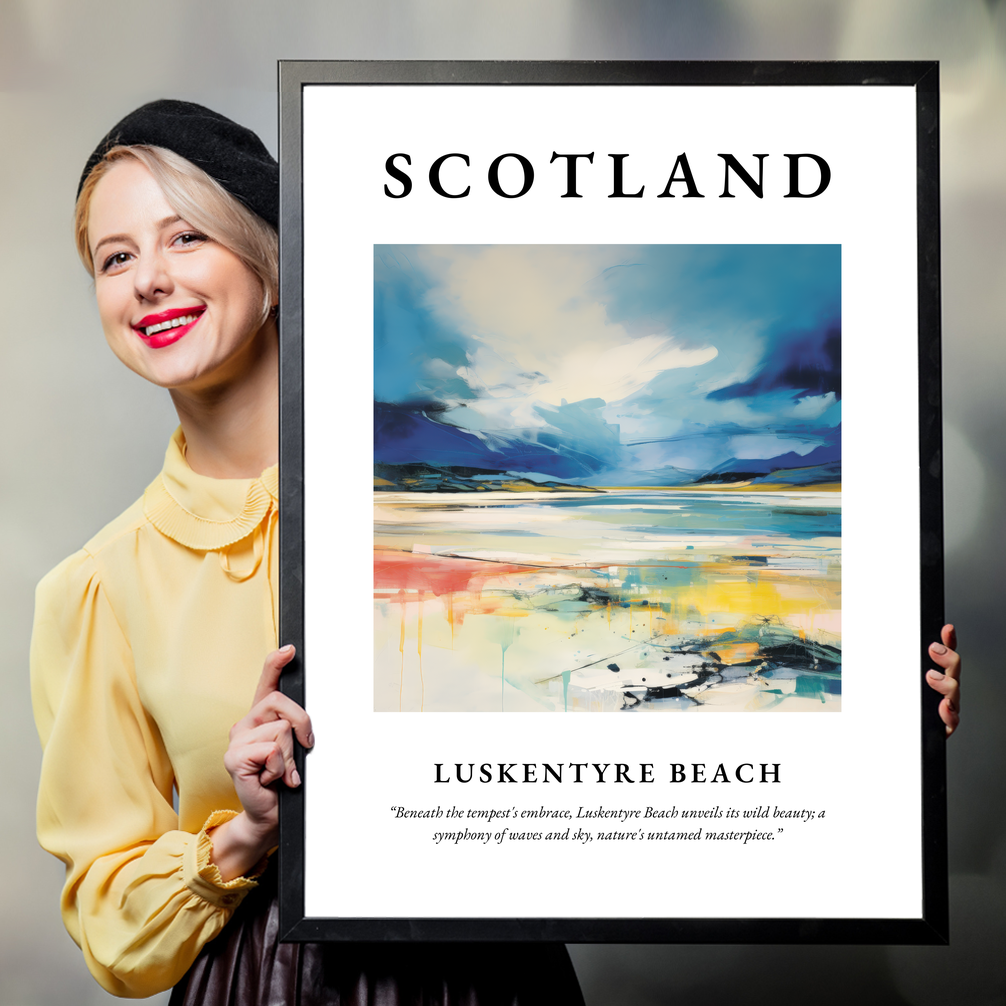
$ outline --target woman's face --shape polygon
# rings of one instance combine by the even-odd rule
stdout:
[[[259,279],[236,254],[191,227],[172,210],[155,179],[144,165],[128,157],[113,164],[95,186],[89,210],[88,239],[94,263],[97,303],[107,341],[120,360],[137,374],[162,387],[199,392],[238,379],[256,356],[255,341],[260,329],[263,291]]]

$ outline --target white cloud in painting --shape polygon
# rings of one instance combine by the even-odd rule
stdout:
[[[695,428],[704,428],[708,431],[722,430],[731,426],[754,431],[792,422],[802,424],[820,419],[831,409],[839,410],[840,404],[833,392],[795,399],[784,392],[758,398],[715,401],[702,397],[689,389],[681,391],[681,400],[688,403],[688,418]],[[643,406],[639,399],[624,403],[615,403],[601,411],[607,422],[619,424],[623,439],[628,442],[669,437],[677,433],[682,424],[673,417]],[[773,455],[735,454],[737,458]]]
[[[730,361],[730,369],[721,368],[718,373],[706,375],[696,375],[694,387],[697,393],[706,395],[721,389],[745,382],[753,376],[762,364],[766,347],[765,340],[759,336],[766,324],[761,320],[749,320],[744,323],[727,328],[721,332],[718,340],[730,347],[727,357],[720,362]]]
[[[799,399],[792,409],[791,416],[796,419],[810,420],[819,418],[830,408],[836,404],[837,400],[835,393],[830,391],[823,395],[809,396]]]
[[[498,246],[459,253],[453,248],[442,277],[442,284],[430,298],[431,308],[479,345],[469,353],[469,365],[456,371],[481,398],[493,398],[509,404],[498,411],[479,402],[479,412],[529,420],[528,409],[520,406],[521,399],[554,405],[596,398],[613,403],[636,393],[657,375],[672,369],[702,366],[719,355],[715,346],[686,345],[666,330],[630,333],[623,324],[611,322],[604,304],[586,293],[607,265],[594,249],[533,249]]]
[[[454,375],[455,369],[451,364],[444,360],[439,358],[432,358],[422,362],[422,369],[425,374],[431,377],[441,379],[448,379]]]

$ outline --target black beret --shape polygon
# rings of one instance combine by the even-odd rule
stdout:
[[[247,207],[274,227],[278,227],[279,211],[279,166],[255,133],[228,118],[198,104],[174,99],[161,99],[144,105],[127,115],[109,131],[89,158],[80,179],[78,196],[89,173],[113,146],[147,145],[167,148],[198,166]]]

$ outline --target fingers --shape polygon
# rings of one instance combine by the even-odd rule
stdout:
[[[263,724],[248,733],[249,746],[271,743],[271,750],[263,765],[258,779],[264,787],[282,778],[285,784],[292,789],[298,787],[301,781],[294,759],[291,728],[286,720],[277,720],[270,723]]]
[[[957,728],[961,719],[958,711],[950,705],[948,699],[944,699],[941,703],[939,709],[940,716],[945,725],[946,733],[947,737],[951,736]]]
[[[235,726],[234,730],[247,729],[268,721],[280,718],[288,720],[294,728],[298,739],[303,746],[309,748],[314,746],[314,737],[310,718],[301,706],[278,690],[278,683],[283,670],[296,654],[295,646],[289,645],[270,653],[266,658],[249,714]]]
[[[282,778],[287,787],[294,788],[300,786],[301,780],[295,764],[291,727],[288,721],[280,718],[241,732],[233,738],[225,758],[225,766],[232,775],[236,773],[249,780],[256,775],[260,785],[266,786]]]
[[[927,672],[927,683],[936,691],[945,697],[954,711],[959,711],[957,702],[960,686],[958,681],[952,677],[932,669]]]
[[[301,785],[301,779],[295,763],[293,736],[305,747],[313,747],[314,740],[310,718],[301,706],[277,689],[281,673],[296,653],[292,645],[271,652],[265,660],[251,710],[230,730],[230,742],[225,758],[225,766],[233,779],[240,799],[246,810],[257,805],[266,795],[263,789],[280,780],[293,789]]]
[[[275,691],[269,693],[251,709],[249,713],[231,729],[231,739],[238,734],[264,724],[279,720],[285,721],[293,728],[300,743],[307,748],[314,747],[314,736],[310,717],[302,707],[281,692]]]
[[[946,733],[948,737],[954,732],[960,721],[959,706],[959,698],[960,686],[956,678],[932,669],[927,672],[926,678],[929,686],[939,693],[944,696],[939,706],[939,714],[946,727]]]
[[[249,782],[256,779],[259,786],[264,787],[283,777],[286,765],[281,745],[275,741],[265,740],[246,744],[229,749],[224,758],[225,767],[234,779],[237,788],[239,781]]]
[[[946,736],[949,737],[953,734],[960,722],[960,714],[954,699],[947,695],[939,704],[938,711],[941,719],[945,725]],[[929,681],[930,685],[933,685],[933,681]],[[931,675],[937,672],[929,672]]]
[[[929,656],[942,670],[931,669],[927,672],[926,679],[930,687],[944,696],[938,707],[939,714],[945,725],[946,733],[948,737],[956,730],[960,720],[960,687],[961,657],[956,651],[957,639],[955,627],[951,624],[946,624],[941,631],[941,643],[930,643]]]
[[[955,679],[959,679],[961,663],[960,655],[954,649],[943,643],[931,643],[929,649],[929,654],[932,660],[939,665],[948,676]],[[952,637],[953,633],[952,627],[944,627],[942,635],[948,638]]]
[[[286,764],[282,746],[274,742],[270,744],[268,741],[248,746],[249,750],[261,764],[261,769],[259,773],[259,781],[262,786],[267,786],[283,777]]]
[[[266,658],[252,704],[253,708],[270,693],[276,691],[282,671],[295,655],[296,651],[294,645],[288,645],[273,651]]]
[[[943,625],[941,632],[941,639],[943,644],[952,650],[957,650],[958,646],[955,626],[951,624]]]

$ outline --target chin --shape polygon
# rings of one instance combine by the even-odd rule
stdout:
[[[178,342],[162,348],[155,349],[109,339],[109,343],[118,358],[132,371],[152,384],[170,391],[189,391],[200,393],[231,382],[240,380],[256,356],[247,352],[257,334],[266,330],[262,328],[251,332],[241,339],[192,338],[188,335]]]
[[[123,361],[135,373],[150,383],[167,390],[180,389],[196,384],[205,383],[208,376],[216,368],[203,366],[191,360],[173,360],[155,361],[153,366],[148,359]]]

